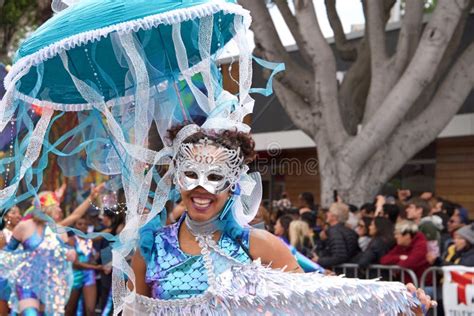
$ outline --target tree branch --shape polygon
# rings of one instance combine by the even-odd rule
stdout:
[[[277,32],[267,7],[264,1],[246,0],[239,0],[240,4],[250,11],[253,17],[252,28],[254,32],[255,40],[257,46],[264,55],[263,57],[271,61],[283,61],[286,66],[286,71],[281,75],[280,80],[290,87],[290,89],[298,94],[304,99],[316,100],[313,92],[314,83],[312,71],[305,68],[294,61],[289,55],[282,43]]]
[[[444,53],[442,60],[439,65],[432,81],[423,91],[408,113],[408,117],[416,117],[420,112],[426,108],[439,86],[441,79],[445,77],[449,68],[453,63],[453,59],[458,50],[469,14],[474,4],[474,1],[471,0],[471,4],[464,12]]]
[[[325,0],[326,11],[330,25],[334,33],[335,46],[341,58],[342,59],[348,61],[355,61],[357,58],[357,50],[356,45],[347,41],[347,39],[340,19],[336,7],[336,0]]]
[[[362,166],[388,138],[399,124],[424,89],[432,80],[446,48],[461,17],[469,2],[464,2],[462,7],[457,1],[440,0],[430,22],[428,23],[414,57],[401,78],[388,95],[385,100],[359,134],[344,149],[344,159],[351,160],[355,166]]]
[[[386,75],[389,61],[386,49],[385,26],[383,7],[383,3],[380,1],[367,1],[367,15],[368,39],[371,56],[371,82],[366,103],[365,120],[367,120],[368,114],[380,105],[390,88],[386,83],[385,77]]]
[[[295,4],[296,16],[299,22],[300,30],[304,40],[304,44],[308,53],[312,59],[313,66],[316,71],[314,89],[319,96],[323,109],[323,118],[325,122],[331,122],[325,125],[331,138],[330,144],[332,149],[337,148],[342,145],[348,136],[342,122],[338,101],[338,92],[336,76],[336,67],[335,58],[329,45],[323,35],[319,26],[313,2],[312,0],[295,0]]]
[[[404,70],[409,61],[412,57],[416,49],[421,34],[424,6],[424,2],[417,0],[407,0],[405,14],[402,20],[402,24],[398,39],[397,50],[395,56],[395,70],[399,76]]]
[[[274,2],[278,8],[288,27],[298,47],[299,51],[305,62],[309,65],[311,65],[311,59],[306,51],[303,43],[303,39],[301,33],[299,29],[298,22],[288,6],[288,0],[275,0]]]
[[[413,120],[403,122],[387,143],[391,144],[386,157],[391,160],[383,163],[387,167],[382,175],[386,178],[391,176],[409,159],[435,139],[442,131],[460,109],[467,97],[474,87],[474,43],[471,43],[465,50],[451,69],[436,93],[429,106]]]
[[[370,70],[370,55],[369,46],[365,37],[359,43],[357,60],[354,62],[346,73],[339,89],[339,103],[343,117],[344,126],[350,135],[356,135],[357,131],[357,127],[363,118],[369,88],[371,79]]]
[[[281,83],[277,77],[273,82],[276,94],[280,102],[294,124],[307,134],[311,136],[317,134],[319,127],[319,123],[321,119],[321,115],[320,110],[315,110],[319,107],[311,106],[297,94],[289,89],[286,85]]]
[[[366,37],[368,42],[371,43],[370,48],[371,58],[370,56],[371,64],[370,68],[371,74],[369,87],[362,121],[364,125],[372,116],[378,108],[394,84],[393,77],[386,77],[390,72],[392,65],[388,57],[386,49],[385,26],[391,14],[391,10],[396,1],[392,0],[377,1],[368,5],[369,1],[363,0],[363,4],[366,21]],[[377,48],[372,46],[379,46],[379,55],[382,56],[378,61],[374,59],[373,50]],[[375,35],[377,44],[373,42],[371,32]],[[370,18],[372,10],[372,15],[378,13],[379,17]],[[376,24],[371,26],[373,20],[376,20]]]

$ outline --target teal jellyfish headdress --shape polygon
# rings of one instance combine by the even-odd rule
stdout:
[[[53,5],[56,14],[23,42],[16,55],[14,65],[5,80],[6,93],[0,104],[0,139],[6,139],[0,164],[6,184],[0,190],[0,208],[4,209],[37,195],[50,154],[56,155],[65,175],[74,176],[92,170],[118,178],[123,186],[127,207],[127,225],[119,237],[118,247],[114,252],[113,264],[117,273],[114,283],[117,311],[121,308],[122,298],[129,294],[124,285],[124,274],[133,281],[133,274],[126,260],[135,247],[139,228],[158,215],[163,215],[164,204],[172,196],[172,160],[175,147],[166,140],[166,131],[176,123],[189,122],[206,129],[225,129],[232,128],[247,132],[251,130],[243,121],[244,116],[252,112],[254,101],[251,97],[252,57],[246,36],[251,22],[250,14],[232,0],[54,0]],[[226,45],[235,45],[239,52],[239,91],[236,96],[224,90],[218,60]],[[260,178],[245,174],[240,181],[242,196],[235,204],[241,212],[240,220],[245,223],[254,216],[261,195]],[[57,139],[51,140],[50,132],[55,122],[68,112],[72,112],[77,123]],[[151,133],[158,134],[164,146],[160,151],[149,145]],[[166,173],[158,172],[154,166],[167,166]]]

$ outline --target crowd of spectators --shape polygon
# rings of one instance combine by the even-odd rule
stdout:
[[[285,192],[280,200],[273,201],[269,210],[263,209],[261,216],[266,228],[294,247],[302,254],[328,271],[343,263],[356,263],[362,270],[374,264],[395,265],[412,270],[419,279],[424,271],[431,266],[458,265],[474,267],[474,223],[470,223],[467,210],[458,204],[435,196],[427,191],[419,196],[413,196],[409,190],[399,190],[397,197],[378,196],[373,202],[366,203],[358,207],[339,201],[334,203],[327,209],[316,206],[312,193],[305,192],[300,195],[296,203],[292,204]],[[404,279],[409,282],[409,278]]]

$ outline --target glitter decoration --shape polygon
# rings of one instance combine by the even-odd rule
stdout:
[[[12,252],[0,250],[0,270],[2,274],[8,281],[11,289],[20,289],[20,291],[12,291],[10,296],[9,303],[15,313],[19,313],[18,309],[19,295],[22,292],[34,293],[45,307],[44,311],[45,315],[56,315],[64,314],[64,309],[70,294],[73,280],[72,277],[72,264],[66,260],[66,254],[69,249],[50,228],[45,227],[43,237],[36,236],[23,242],[23,249],[16,250]]]

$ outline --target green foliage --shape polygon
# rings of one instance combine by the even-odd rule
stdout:
[[[0,27],[9,27],[14,28],[17,23],[22,16],[27,12],[32,10],[36,5],[36,0],[5,0],[3,7],[0,8]]]
[[[434,10],[436,6],[438,1],[436,0],[424,0],[424,9],[425,13],[432,13]],[[402,0],[400,4],[400,8],[403,15],[405,10],[407,0]],[[420,0],[416,0],[414,1],[418,1]]]
[[[437,0],[425,0],[425,13],[429,13],[433,12],[437,4]]]

